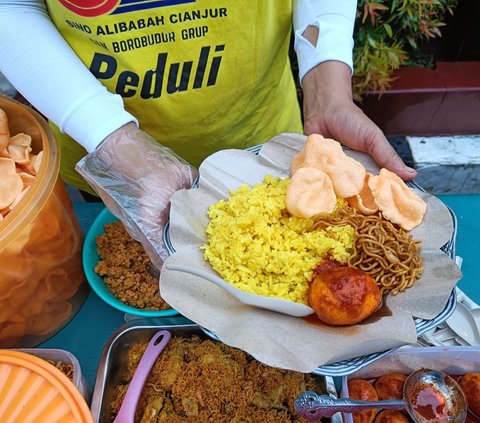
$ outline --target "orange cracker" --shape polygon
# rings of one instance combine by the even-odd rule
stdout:
[[[337,202],[337,198],[331,181],[327,174],[315,168],[307,167],[300,167],[293,175],[286,191],[286,205],[289,212],[296,217],[309,218],[317,214],[333,212]]]
[[[31,138],[28,134],[20,133],[10,138],[10,142],[7,148],[11,158],[18,164],[26,165],[30,164],[30,159],[29,154],[31,151]]]
[[[292,158],[291,167],[292,174],[294,174],[299,168],[308,167],[316,168],[322,170],[326,167],[327,156],[324,153],[329,150],[329,155],[337,153],[341,153],[341,147],[340,144],[336,145],[330,143],[326,145],[324,136],[313,134],[308,137],[302,150]],[[339,147],[340,151],[337,151]]]
[[[23,184],[22,179],[17,175],[15,167],[15,163],[12,159],[4,158],[0,158],[0,175],[3,175],[0,179],[0,209],[4,209],[10,206],[20,194],[23,189]]]
[[[22,181],[24,190],[30,186],[35,180],[35,176],[29,173],[25,172],[18,168],[16,169],[17,173],[21,179]]]
[[[371,176],[368,181],[374,200],[385,219],[397,224],[404,229],[408,231],[420,224],[426,212],[427,207],[426,203],[411,190],[399,176],[394,173],[383,168],[377,176]]]
[[[2,219],[18,204],[25,194],[30,185],[34,182],[35,176],[40,166],[42,158],[42,151],[37,155],[31,153],[32,150],[31,145],[32,140],[30,135],[23,133],[19,133],[10,137],[7,114],[0,108],[0,211]]]
[[[38,173],[43,157],[43,151],[40,151],[36,157],[35,158],[33,162],[33,167],[36,175]]]
[[[6,148],[9,143],[10,139],[10,135],[7,116],[4,110],[0,108],[0,152],[4,149]]]
[[[340,143],[332,139],[325,138],[317,134],[313,134],[308,137],[305,145],[301,152],[296,155],[292,160],[291,170],[293,174],[299,169],[303,167],[313,167],[326,173],[332,181],[335,192],[337,196],[345,198],[355,196],[363,189],[366,172],[364,166],[359,162],[345,154]]]
[[[364,185],[360,193],[354,196],[347,198],[347,201],[350,206],[360,211],[365,215],[370,215],[374,214],[378,211],[378,207],[376,204],[368,183],[369,178],[374,175],[370,173],[366,173]]]

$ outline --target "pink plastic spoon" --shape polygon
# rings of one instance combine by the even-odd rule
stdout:
[[[155,334],[150,341],[140,361],[128,388],[119,411],[113,423],[133,423],[138,401],[144,385],[152,367],[156,360],[171,338],[170,332],[163,330]]]

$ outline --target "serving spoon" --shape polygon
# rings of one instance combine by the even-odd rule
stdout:
[[[164,267],[169,270],[191,274],[202,278],[209,281],[222,288],[241,302],[245,304],[296,317],[301,317],[313,314],[314,310],[307,305],[288,300],[278,298],[263,296],[246,292],[232,285],[215,275],[203,270],[185,266],[165,262]]]
[[[390,409],[397,410],[406,409],[413,421],[417,423],[463,423],[467,415],[467,404],[464,394],[456,381],[448,375],[440,371],[425,369],[420,369],[410,374],[405,383],[403,400],[363,401],[346,398],[334,399],[327,395],[320,395],[314,392],[307,391],[299,395],[295,401],[295,410],[302,417],[312,421],[317,421],[324,417],[330,417],[337,412],[351,413],[367,409]]]

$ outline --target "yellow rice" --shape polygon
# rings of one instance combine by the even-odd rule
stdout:
[[[200,248],[204,249],[204,257],[221,276],[224,280],[245,291],[261,295],[281,298],[307,304],[308,289],[313,270],[323,257],[329,256],[343,263],[347,261],[352,250],[355,236],[354,228],[348,225],[328,228],[324,230],[310,231],[314,219],[304,219],[290,215],[286,209],[285,200],[286,188],[291,180],[276,178],[269,175],[265,177],[264,182],[250,187],[245,183],[236,191],[232,191],[229,199],[221,201],[209,207],[208,215],[211,219],[206,229],[207,242]]]

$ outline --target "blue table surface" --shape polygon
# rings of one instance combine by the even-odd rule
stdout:
[[[94,293],[91,291],[86,301],[74,318],[60,331],[51,338],[38,346],[42,348],[58,348],[66,350],[74,354],[80,363],[83,374],[90,389],[94,387],[97,369],[102,351],[112,334],[125,322],[123,313],[109,306]],[[474,302],[480,303],[480,290],[475,275],[477,270],[475,267],[480,258],[480,251],[478,247],[478,240],[480,233],[480,222],[477,217],[480,210],[480,195],[443,195],[438,197],[454,211],[458,221],[458,230],[456,248],[456,254],[463,258],[462,270],[463,276],[458,285]],[[80,222],[85,233],[104,206],[100,203],[76,203],[74,206]],[[169,318],[170,323],[177,318]],[[178,321],[185,321],[181,317]]]

